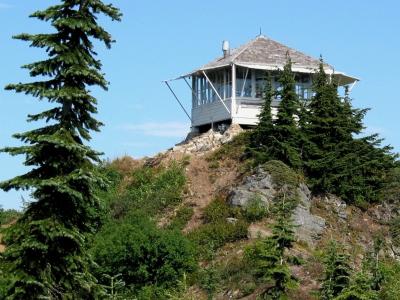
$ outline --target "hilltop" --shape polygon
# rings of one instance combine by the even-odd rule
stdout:
[[[97,270],[99,275],[117,276],[126,286],[130,285],[138,299],[255,299],[270,286],[254,273],[255,268],[249,259],[249,249],[272,235],[271,227],[276,220],[276,207],[279,194],[282,190],[299,195],[291,218],[295,227],[295,242],[287,254],[297,258],[298,262],[290,264],[290,272],[299,282],[288,294],[289,299],[321,299],[318,295],[324,276],[323,258],[330,241],[334,240],[344,247],[344,251],[350,256],[350,268],[355,272],[361,269],[364,260],[372,249],[377,235],[383,239],[385,246],[380,253],[381,261],[394,268],[400,253],[396,225],[398,193],[391,190],[387,200],[361,208],[346,202],[332,194],[312,194],[303,175],[297,173],[282,162],[275,160],[269,161],[262,165],[252,166],[243,156],[250,133],[235,127],[222,134],[210,131],[197,137],[191,137],[179,145],[154,157],[138,160],[126,156],[104,165],[104,170],[113,183],[113,188],[99,194],[108,207],[108,216],[105,224],[95,238],[92,253],[101,270]],[[113,291],[124,299],[130,299],[134,296],[121,286]],[[383,285],[381,295],[391,289],[394,281],[393,277]],[[136,266],[135,257],[141,259],[142,267]],[[144,259],[150,252],[154,256],[152,260]],[[396,299],[396,294],[384,299]],[[108,280],[103,278],[104,284],[109,284]],[[130,253],[121,257],[126,250]]]

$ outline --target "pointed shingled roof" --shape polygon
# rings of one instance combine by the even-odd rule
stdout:
[[[225,57],[221,57],[201,67],[200,70],[222,67],[234,63],[240,65],[242,64],[258,66],[263,66],[273,68],[282,68],[286,62],[286,54],[288,53],[292,61],[293,67],[313,70],[318,69],[319,64],[319,60],[275,41],[264,36],[260,35],[246,44],[231,50],[231,53]],[[333,70],[332,66],[326,64],[326,68]]]
[[[225,57],[220,57],[215,60],[186,75],[192,75],[197,74],[202,71],[224,67],[234,64],[240,66],[257,69],[274,70],[283,68],[286,62],[286,55],[288,53],[292,61],[292,68],[294,72],[311,73],[316,72],[319,66],[319,60],[275,41],[264,36],[260,35],[246,44],[234,49],[231,49],[230,53]],[[357,78],[343,74],[345,73],[335,71],[333,67],[328,64],[324,64],[325,70],[328,74],[334,73],[343,84],[348,84],[358,80]]]

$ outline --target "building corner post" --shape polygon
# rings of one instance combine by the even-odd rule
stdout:
[[[235,123],[235,119],[237,110],[236,93],[236,66],[233,62],[232,65],[232,82],[231,101],[231,115],[232,123]]]

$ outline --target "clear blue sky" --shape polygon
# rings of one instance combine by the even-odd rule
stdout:
[[[112,159],[126,154],[136,157],[151,155],[172,146],[183,138],[189,127],[187,119],[161,81],[187,72],[221,55],[221,41],[228,38],[233,48],[255,37],[261,27],[264,35],[316,57],[322,54],[328,63],[334,65],[336,69],[358,77],[361,81],[352,92],[354,106],[372,108],[365,120],[369,132],[377,132],[400,153],[399,115],[400,109],[399,89],[400,85],[400,2],[395,0],[370,1],[352,0],[321,1],[317,0],[292,1],[286,0],[274,1],[264,0],[254,1],[210,0],[196,1],[160,0],[146,1],[112,0],[124,13],[123,22],[110,24],[107,20],[104,24],[118,41],[110,52],[99,46],[98,51],[104,66],[104,71],[111,84],[108,92],[94,90],[99,102],[99,119],[105,123],[101,133],[94,135],[91,144],[94,148],[105,153],[104,158]],[[25,70],[20,69],[21,65],[43,58],[43,51],[30,48],[26,43],[11,39],[12,35],[23,32],[38,33],[50,30],[47,24],[27,17],[32,12],[58,2],[54,0],[28,1],[24,0],[0,0],[0,109],[0,147],[20,144],[10,135],[32,128],[37,125],[25,123],[26,114],[42,111],[47,105],[27,96],[14,94],[1,89],[8,83],[23,82],[29,79]],[[0,181],[25,172],[21,158],[13,158],[0,153]],[[22,194],[17,192],[0,193],[0,205],[6,208],[20,208]],[[190,91],[181,83],[175,83],[176,90],[189,109]]]

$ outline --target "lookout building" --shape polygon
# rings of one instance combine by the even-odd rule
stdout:
[[[192,132],[203,132],[211,128],[215,128],[220,125],[239,124],[245,127],[255,126],[258,122],[258,117],[263,102],[262,95],[266,82],[267,72],[271,72],[274,89],[279,90],[281,85],[278,81],[279,70],[282,70],[289,54],[292,62],[292,70],[295,74],[296,86],[296,92],[301,100],[306,101],[312,97],[312,88],[313,75],[317,72],[320,61],[316,59],[261,35],[246,44],[235,49],[230,49],[229,42],[224,41],[222,47],[223,55],[216,59],[189,73],[165,82],[191,122]],[[169,84],[171,80],[183,79],[191,90],[192,106],[189,114]],[[324,64],[325,71],[337,85],[350,91],[359,79],[337,71],[329,64]],[[272,113],[276,114],[280,101],[278,96],[272,103]]]

